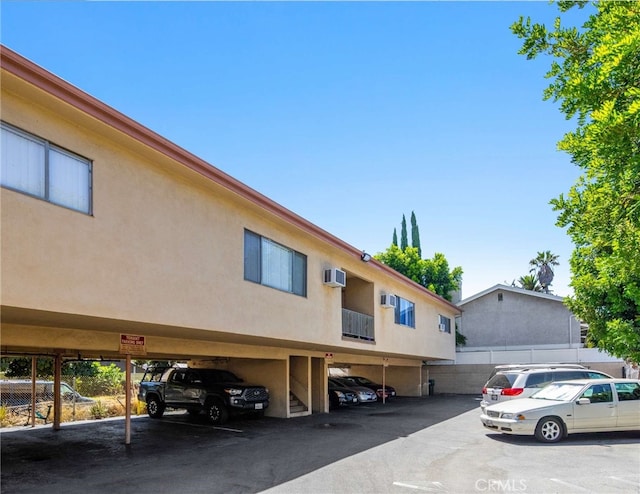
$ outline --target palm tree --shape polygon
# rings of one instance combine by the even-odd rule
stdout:
[[[521,276],[518,280],[518,282],[523,289],[538,292],[542,292],[543,290],[542,286],[539,284],[537,276],[533,274]]]
[[[549,287],[551,286],[554,276],[554,274],[552,266],[556,266],[560,264],[557,260],[559,256],[551,253],[549,250],[537,253],[537,257],[533,259],[528,263],[534,267],[529,271],[537,273],[537,278],[545,293],[549,293]]]

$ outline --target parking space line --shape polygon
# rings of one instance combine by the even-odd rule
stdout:
[[[201,428],[221,430],[226,431],[239,433],[243,433],[243,430],[224,427],[200,424],[190,423],[181,421],[171,420],[166,420],[166,419],[162,421],[166,423],[171,423]]]
[[[405,487],[412,489],[424,491],[429,492],[444,492],[445,490],[443,484],[439,482],[429,482],[433,487],[426,485],[419,485],[401,482],[393,482],[392,486]]]
[[[640,487],[640,482],[636,481],[631,481],[617,477],[613,476],[608,477],[616,481],[632,485],[636,487]]]
[[[227,428],[225,427],[213,426],[212,428],[216,429],[217,430],[222,430],[239,433],[243,433],[245,431],[238,429]]]
[[[588,489],[586,489],[575,484],[570,483],[554,478],[550,478],[549,480],[560,484],[565,486],[576,490],[588,492]]]

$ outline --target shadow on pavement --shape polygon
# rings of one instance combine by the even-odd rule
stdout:
[[[233,420],[221,427],[212,427],[206,423],[203,416],[193,417],[185,413],[166,414],[160,421],[141,416],[132,420],[130,445],[124,445],[124,423],[123,419],[64,425],[58,432],[48,428],[1,431],[1,480],[3,493],[42,493],[43,487],[49,492],[79,493],[116,491],[121,493],[160,492],[210,493],[257,492],[276,486],[344,458],[419,431],[473,409],[479,406],[479,398],[471,395],[436,395],[422,398],[397,398],[385,404],[379,403],[343,408],[331,412],[290,419],[264,417]]]

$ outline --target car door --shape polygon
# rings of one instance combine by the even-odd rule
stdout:
[[[617,409],[610,383],[603,383],[601,384],[592,384],[581,394],[579,398],[589,398],[591,402],[587,404],[580,405],[576,404],[574,407],[574,431],[587,430],[612,430],[616,428],[617,414]]]
[[[184,384],[186,376],[186,369],[176,369],[169,377],[165,385],[165,399],[166,403],[181,404],[184,402],[183,396],[184,388]]]
[[[196,405],[200,404],[199,399],[202,393],[204,384],[201,376],[196,370],[187,370],[183,384],[184,386],[182,396],[182,402],[188,404],[192,404]]]
[[[614,385],[618,399],[617,428],[622,429],[640,429],[640,383],[634,382],[617,382]]]

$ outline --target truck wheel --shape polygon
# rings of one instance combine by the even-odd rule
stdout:
[[[161,418],[164,412],[165,407],[156,396],[152,396],[147,399],[147,409],[148,415],[152,418]]]
[[[226,407],[222,401],[218,399],[214,399],[207,403],[206,410],[207,417],[210,423],[217,425],[223,424],[227,422],[229,415],[229,413]]]

